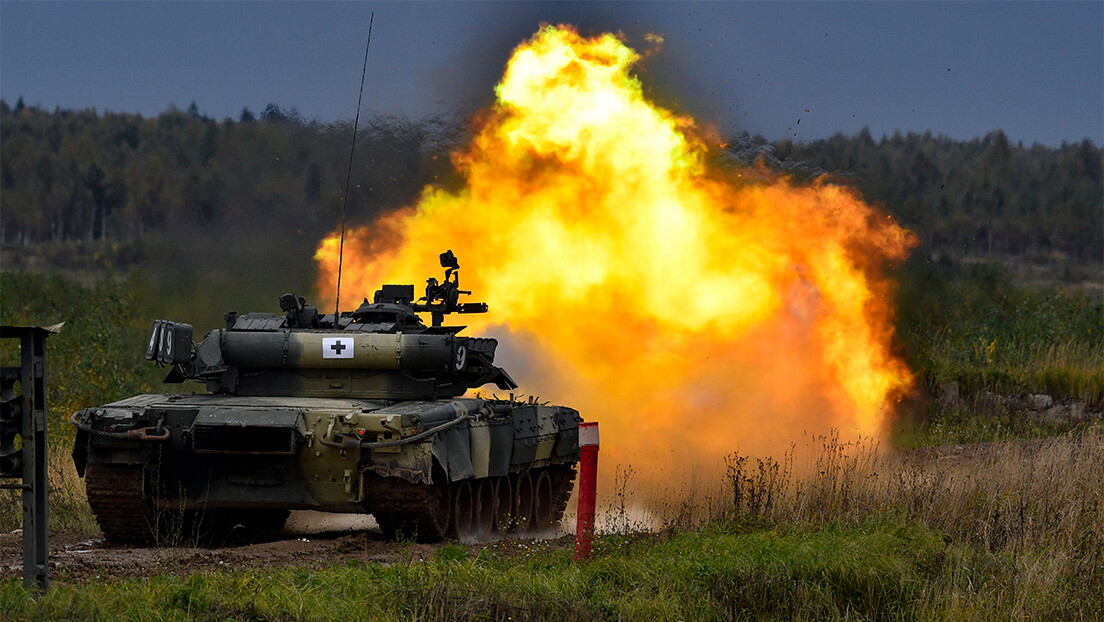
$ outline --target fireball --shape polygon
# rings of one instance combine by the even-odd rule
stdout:
[[[569,26],[546,26],[515,50],[496,89],[497,103],[479,118],[473,139],[452,157],[465,183],[458,192],[427,186],[417,204],[346,232],[342,290],[370,295],[381,283],[416,283],[435,272],[438,253],[451,248],[461,260],[463,285],[491,307],[488,316],[464,316],[469,333],[499,336],[499,359],[530,394],[579,409],[584,418],[602,424],[604,464],[629,464],[646,475],[693,462],[717,461],[732,450],[767,452],[789,446],[803,434],[838,430],[842,436],[879,437],[896,400],[911,384],[910,371],[894,353],[890,284],[879,272],[884,262],[904,259],[913,237],[849,189],[821,179],[807,186],[764,170],[710,165],[709,153],[720,148],[693,120],[650,103],[631,70],[641,57],[613,34],[585,38]],[[334,301],[338,233],[322,241],[317,253],[320,295]]]

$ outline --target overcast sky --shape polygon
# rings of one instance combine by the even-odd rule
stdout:
[[[489,103],[511,50],[545,22],[576,24],[583,33],[620,31],[633,48],[645,50],[644,33],[662,34],[666,43],[638,69],[651,97],[726,132],[747,130],[774,140],[788,135],[807,140],[869,128],[874,135],[926,130],[964,140],[1000,128],[1014,141],[1055,145],[1087,138],[1104,145],[1104,2],[714,3],[576,3],[30,2],[0,1],[0,95],[11,105],[21,96],[27,104],[156,115],[172,104],[185,109],[193,100],[206,116],[237,118],[243,106],[259,113],[269,101],[324,122],[354,117],[370,13],[375,14],[364,102],[365,111],[408,115],[469,114]]]

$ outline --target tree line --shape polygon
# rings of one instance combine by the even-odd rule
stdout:
[[[171,108],[154,118],[89,110],[48,110],[0,100],[0,242],[7,246],[78,240],[122,241],[186,228],[288,228],[316,238],[339,223],[352,135],[350,126],[303,121],[297,111],[269,104],[258,116],[245,108],[238,119],[215,120],[199,115],[194,104],[187,110]],[[874,139],[866,128],[858,134],[805,142],[770,141],[746,133],[729,137],[726,154],[740,162],[762,161],[802,179],[828,174],[832,180],[854,185],[869,202],[881,205],[915,233],[930,252],[1000,255],[1060,255],[1076,260],[1104,260],[1104,168],[1102,149],[1088,140],[1056,147],[1012,144],[1000,130],[965,142],[923,132]],[[464,138],[465,126],[452,118],[369,117],[359,132],[348,206],[350,220],[364,222],[375,212],[411,203],[427,183],[455,184],[448,155]]]
[[[173,107],[154,118],[89,110],[48,110],[0,101],[0,190],[3,207],[0,217],[0,240],[5,245],[27,245],[55,241],[91,240],[115,241],[139,239],[150,234],[196,227],[286,228],[316,235],[332,229],[340,220],[352,132],[347,124],[321,124],[303,121],[295,110],[285,111],[271,103],[258,117],[245,108],[239,120],[226,119],[221,122],[199,115],[194,104],[186,112]],[[364,221],[372,211],[400,206],[414,199],[426,182],[448,176],[448,151],[454,124],[437,118],[414,121],[394,116],[378,116],[362,121],[357,142],[354,183],[349,192],[349,216]]]
[[[966,142],[926,133],[894,134],[876,141],[866,128],[853,138],[841,134],[807,143],[783,140],[772,143],[746,134],[733,137],[728,144],[730,154],[740,160],[760,159],[805,178],[828,174],[833,180],[855,185],[867,201],[883,206],[921,239],[921,243],[932,252],[975,255],[1062,256],[1077,260],[1104,260],[1104,150],[1087,140],[1054,148],[1041,145],[1012,144],[1000,129]]]

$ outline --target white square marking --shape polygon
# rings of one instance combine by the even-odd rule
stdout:
[[[323,350],[322,355],[324,359],[354,359],[354,342],[352,337],[323,337]]]

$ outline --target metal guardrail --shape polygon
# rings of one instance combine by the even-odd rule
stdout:
[[[45,340],[48,335],[59,331],[62,323],[48,328],[28,326],[0,326],[0,339],[19,339],[22,365],[0,367],[0,478],[22,480],[17,484],[0,484],[0,488],[21,490],[23,509],[23,568],[24,584],[28,589],[48,589],[48,522],[46,357]],[[18,435],[22,440],[22,447],[15,448],[15,439]],[[15,391],[15,383],[19,383],[19,393]]]

